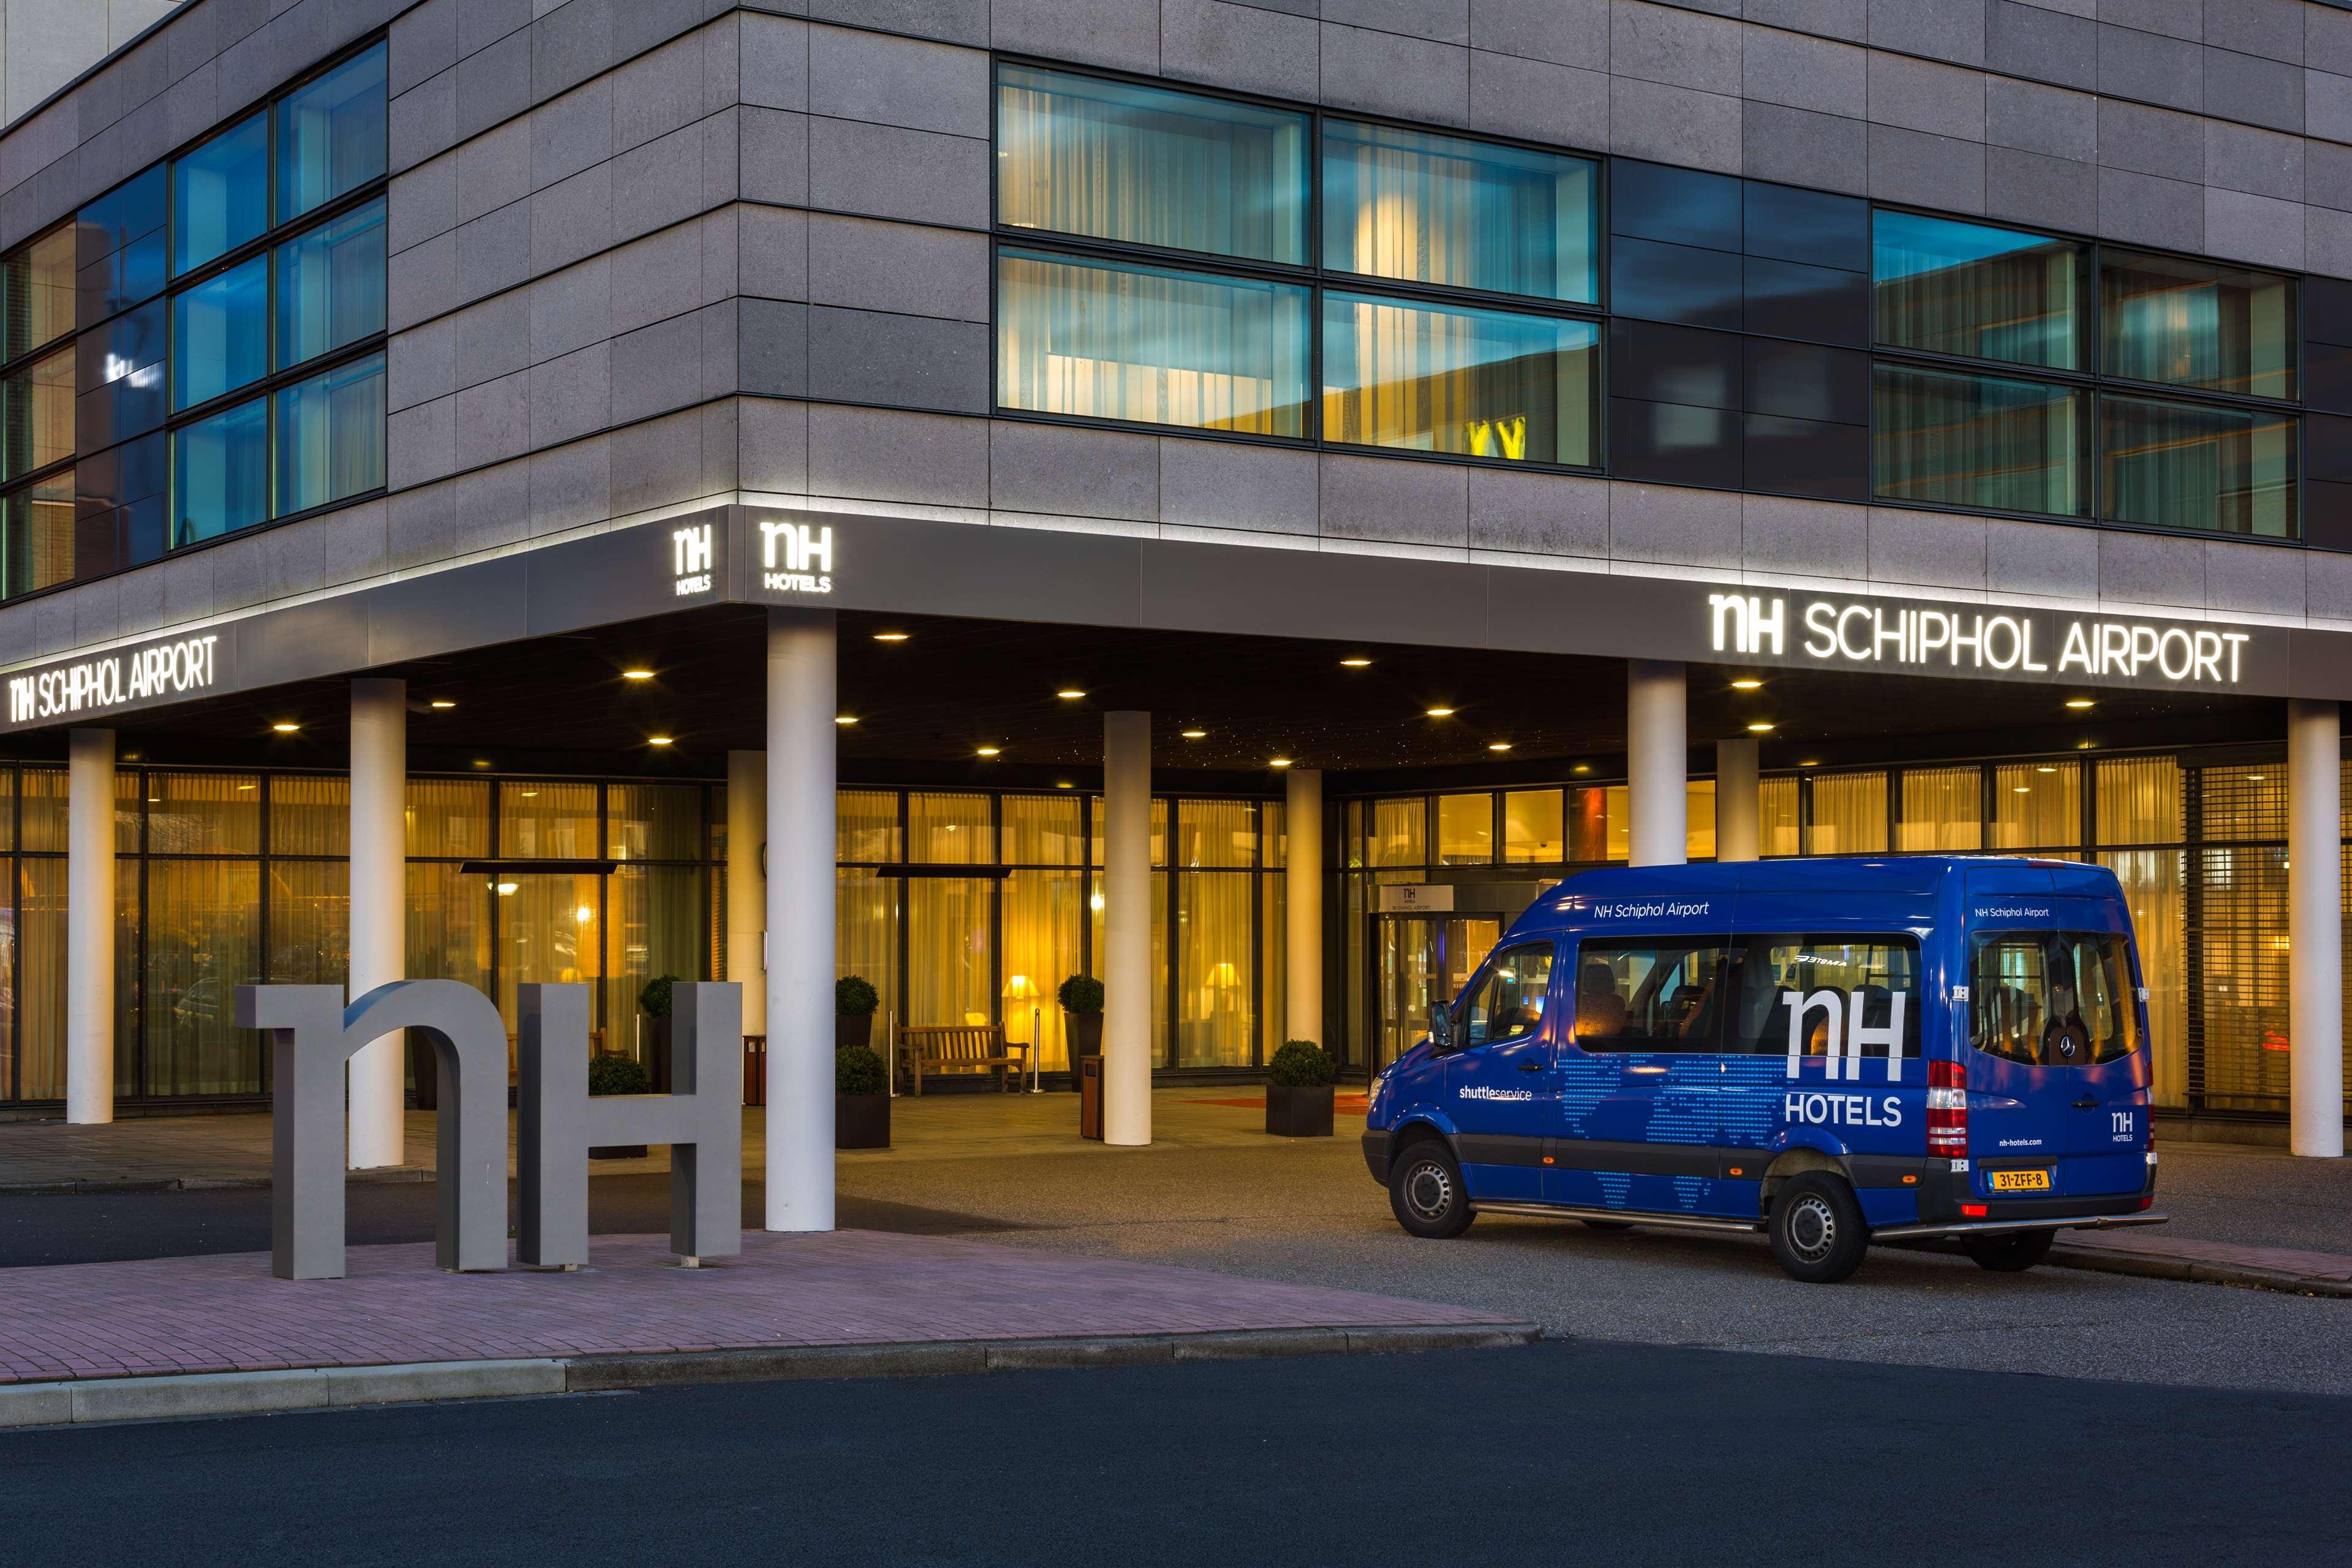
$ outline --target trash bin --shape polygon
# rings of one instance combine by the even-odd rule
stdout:
[[[1079,1058],[1079,1129],[1081,1137],[1098,1141],[1103,1138],[1102,1117],[1102,1058],[1097,1055]]]

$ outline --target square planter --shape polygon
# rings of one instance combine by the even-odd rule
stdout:
[[[1080,1060],[1087,1057],[1100,1057],[1104,1018],[1100,1013],[1073,1014],[1065,1012],[1071,1069],[1070,1087],[1074,1093],[1081,1089]]]
[[[1269,1085],[1266,1091],[1266,1131],[1270,1134],[1292,1137],[1332,1136],[1334,1092],[1332,1085],[1304,1087]]]
[[[890,1097],[886,1094],[862,1095],[836,1095],[835,1149],[887,1149],[890,1142]]]

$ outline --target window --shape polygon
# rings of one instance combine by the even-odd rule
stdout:
[[[1465,1048],[1527,1037],[1540,1030],[1548,1000],[1554,950],[1549,942],[1511,947],[1496,954],[1485,977],[1467,999],[1460,1004],[1461,1043]]]
[[[1880,211],[1874,221],[1874,268],[1878,342],[1890,347],[2064,370],[2084,368],[2082,339],[2087,247],[2046,237],[1907,213]]]
[[[1438,796],[1437,803],[1440,865],[1488,864],[1494,862],[1494,797],[1488,793]]]
[[[381,44],[294,90],[277,104],[277,222],[284,223],[349,193],[385,174],[387,158],[386,89],[386,48]]]
[[[69,346],[9,374],[0,384],[0,478],[13,479],[68,457],[74,452],[75,379],[76,355]]]
[[[350,363],[279,391],[276,395],[277,453],[276,512],[286,515],[380,489],[384,481],[385,415],[383,355],[379,354]]]
[[[380,199],[317,226],[277,248],[277,364],[280,368],[299,364],[383,331],[385,318],[385,203]]]
[[[1425,307],[1336,292],[1326,295],[1324,309],[1325,434],[1333,442],[1555,464],[1589,465],[1594,461],[1599,329],[1592,322],[1467,309]]]
[[[999,220],[1007,226],[1292,265],[1306,261],[1307,117],[1219,99],[1007,65],[999,72]]]
[[[1560,790],[1510,791],[1504,794],[1505,861],[1511,863],[1557,864],[1565,858],[1563,799]]]
[[[1806,832],[1806,854],[1819,856],[1885,852],[1887,847],[1887,776],[1882,772],[1814,776],[1810,780],[1811,815]]]
[[[5,555],[0,555],[0,596],[10,596],[70,580],[74,574],[75,547],[74,472],[70,468],[11,492],[0,501],[0,545],[5,545]]]
[[[1305,435],[1308,291],[1302,287],[1006,249],[999,258],[999,404],[1021,410],[1295,437]]]
[[[176,276],[202,266],[258,237],[268,227],[268,118],[258,112],[173,163],[172,169],[172,272]]]
[[[257,525],[268,516],[268,403],[257,399],[210,416],[173,434],[173,494],[177,512],[170,543],[175,549]]]
[[[2071,762],[1998,766],[1993,775],[1990,847],[2000,850],[2044,848],[2070,849],[2081,845],[2082,832],[2079,764]]]
[[[1732,946],[1738,958],[1738,996],[1726,1048],[1734,1053],[1884,1059],[1898,1047],[1901,1059],[1919,1058],[1923,990],[1917,942],[1907,937],[1826,934],[1760,934],[1735,938]]]
[[[77,321],[84,326],[153,296],[164,287],[166,270],[164,243],[168,201],[167,166],[160,162],[86,205],[77,214],[78,254]]]
[[[2294,282],[2285,278],[2206,262],[2110,250],[2102,256],[2103,367],[2108,375],[2250,396],[2288,398],[2295,395],[2296,298]]]
[[[1326,122],[1323,147],[1323,262],[1327,268],[1426,284],[1588,303],[1598,300],[1596,167],[1591,161],[1391,127],[1334,120]]]
[[[2102,516],[2119,521],[2287,540],[2298,534],[2296,422],[2293,417],[2242,407],[2105,396],[2100,399]]]
[[[1975,941],[1970,987],[1970,1042],[1978,1050],[2031,1066],[2084,1066],[2120,1059],[2137,1047],[2137,1000],[2128,972],[2125,938],[2108,933],[2051,931],[1979,933]]]
[[[1585,942],[1580,947],[1576,989],[1576,1042],[1586,1051],[1654,1051],[1713,1052],[1727,953],[1721,938],[1696,938],[1678,941]]]
[[[76,227],[65,223],[0,259],[0,361],[11,360],[43,346],[74,328],[77,260]]]
[[[206,402],[255,382],[268,372],[268,273],[266,258],[256,257],[172,298],[171,405],[174,411]]]
[[[1946,374],[1881,363],[1874,372],[1874,483],[1877,497],[1974,509],[2081,516],[2089,509],[2084,458],[2087,445],[2088,394],[2074,387],[1998,377]]]

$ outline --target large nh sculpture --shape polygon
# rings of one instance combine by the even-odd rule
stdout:
[[[436,1261],[462,1272],[506,1268],[506,1033],[499,1010],[481,992],[454,980],[413,980],[386,984],[344,1005],[339,987],[299,985],[238,986],[236,1022],[273,1034],[273,1274],[291,1280],[344,1276],[345,1064],[362,1047],[393,1030],[417,1029],[432,1043],[438,1067]],[[672,1249],[690,1263],[740,1252],[741,1040],[740,987],[730,983],[696,983],[673,991],[671,1095],[588,1097],[589,987],[581,984],[520,985],[518,1158],[520,1195],[517,1260],[539,1267],[576,1266],[587,1261],[587,1150],[593,1145],[642,1142],[671,1145]]]

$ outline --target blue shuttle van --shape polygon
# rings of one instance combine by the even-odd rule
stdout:
[[[2065,861],[1907,856],[1598,870],[1572,876],[1539,899],[1496,944],[1450,1007],[1433,1008],[1431,1035],[1375,1079],[1363,1152],[1405,1230],[1425,1237],[1458,1236],[1481,1211],[1567,1216],[1606,1229],[1641,1225],[1768,1232],[1777,1258],[1798,1279],[1829,1283],[1852,1274],[1871,1240],[1952,1237],[1985,1268],[2018,1271],[2044,1258],[2059,1228],[2161,1223],[2155,1212],[2146,993],[2120,885],[2110,870]]]

